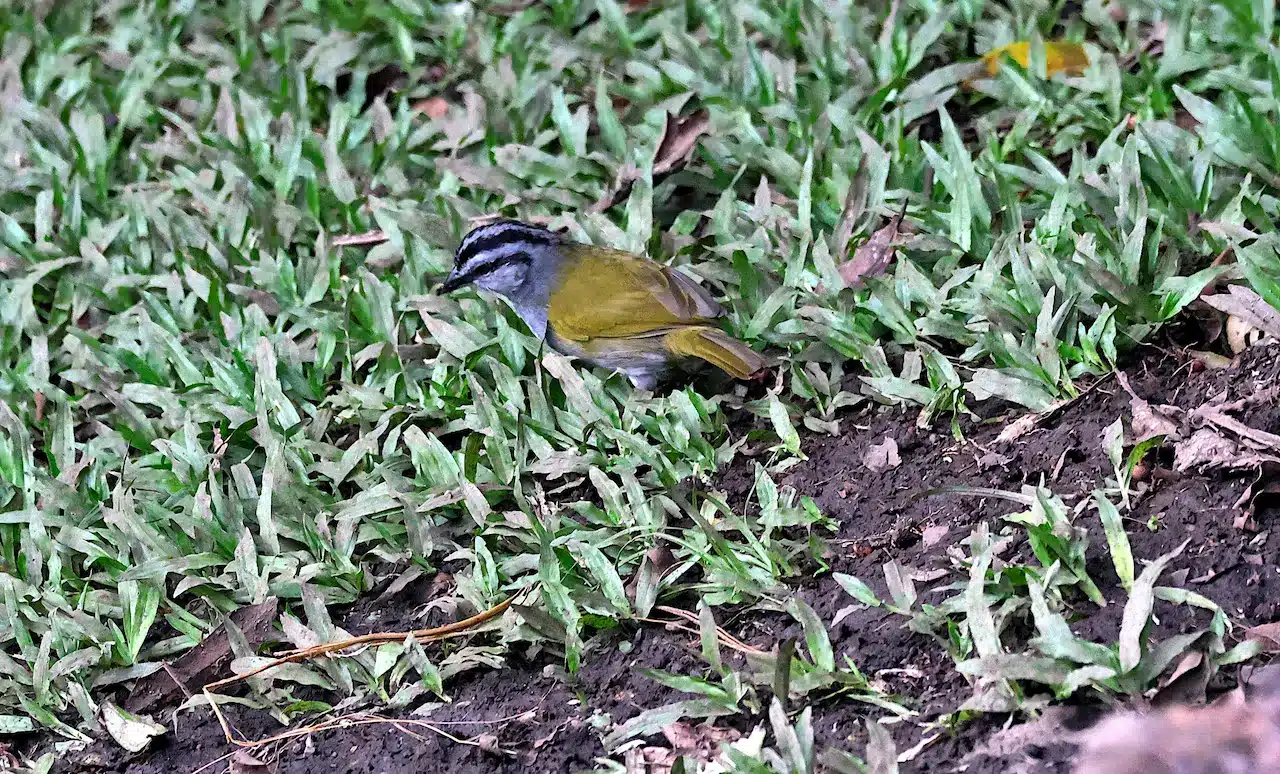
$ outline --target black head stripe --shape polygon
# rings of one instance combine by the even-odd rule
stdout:
[[[520,243],[532,245],[546,245],[555,244],[561,241],[559,236],[547,229],[513,220],[504,220],[475,228],[464,238],[455,255],[455,266],[461,266],[477,256],[500,248],[506,245]]]
[[[472,282],[476,279],[506,266],[515,265],[529,265],[533,259],[526,251],[518,251],[486,262],[462,275],[459,280],[468,283]]]

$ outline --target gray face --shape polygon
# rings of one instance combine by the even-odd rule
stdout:
[[[544,336],[547,326],[547,308],[553,279],[560,264],[562,238],[553,232],[515,221],[502,221],[476,228],[464,238],[455,255],[455,265],[440,289],[447,293],[469,284],[505,297],[538,337]]]
[[[441,289],[446,293],[468,284],[510,297],[521,293],[529,277],[532,264],[545,264],[547,255],[562,242],[559,236],[547,230],[515,221],[499,221],[473,230],[464,238],[455,255],[455,266]]]
[[[476,273],[473,283],[479,288],[509,297],[515,295],[524,284],[529,272],[529,262],[525,260],[505,262],[501,259],[497,259],[496,265],[491,267],[483,265],[468,268]]]

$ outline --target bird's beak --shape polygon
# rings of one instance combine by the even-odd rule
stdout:
[[[467,284],[468,280],[460,276],[455,269],[446,278],[439,289],[439,293],[450,293]]]

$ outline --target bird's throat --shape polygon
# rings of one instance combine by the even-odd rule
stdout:
[[[541,340],[546,338],[548,323],[548,305],[547,301],[528,296],[522,293],[507,298],[508,302],[529,328],[532,334]]]

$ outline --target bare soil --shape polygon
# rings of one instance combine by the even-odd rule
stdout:
[[[839,437],[809,436],[803,446],[808,458],[780,480],[813,498],[840,525],[826,558],[831,570],[856,575],[888,599],[882,568],[890,559],[918,571],[940,566],[943,553],[984,520],[992,524],[1017,507],[993,498],[929,492],[946,486],[1012,489],[1042,481],[1070,503],[1087,496],[1112,470],[1100,442],[1103,430],[1118,418],[1130,419],[1130,398],[1114,379],[1105,379],[1028,434],[1007,444],[995,440],[1016,412],[991,404],[982,408],[987,418],[962,422],[965,444],[956,442],[949,425],[917,429],[914,412],[870,407],[843,417]],[[472,744],[458,743],[407,719],[399,726],[381,723],[330,730],[256,752],[282,774],[441,772],[570,772],[588,770],[603,752],[592,718],[607,714],[615,722],[683,697],[638,673],[644,667],[698,675],[704,668],[694,636],[648,625],[625,628],[596,641],[576,679],[569,680],[554,659],[511,656],[503,670],[465,672],[447,685],[454,702],[430,713],[433,726]],[[1151,560],[1191,538],[1190,546],[1169,568],[1161,583],[1181,584],[1217,601],[1236,621],[1252,626],[1280,620],[1280,496],[1258,497],[1251,530],[1237,527],[1237,503],[1248,487],[1261,492],[1259,473],[1175,473],[1170,449],[1156,454],[1127,528],[1136,560]],[[973,692],[939,644],[904,627],[904,619],[882,609],[863,609],[847,616],[829,632],[839,660],[844,654],[899,695],[911,697],[923,723],[952,712]],[[1151,347],[1126,370],[1134,391],[1149,401],[1191,409],[1219,396],[1237,400],[1280,382],[1280,348],[1254,348],[1224,370],[1196,370],[1192,361]],[[1007,714],[989,714],[946,728],[901,769],[922,772],[1068,772],[1074,747],[1050,740],[989,746],[992,736],[1012,720]],[[145,753],[129,757],[114,746],[98,745],[61,761],[54,771],[141,774],[227,772],[232,749],[207,710],[183,713]],[[1084,513],[1091,543],[1089,570],[1111,604],[1104,608],[1082,603],[1072,624],[1075,632],[1104,643],[1117,639],[1124,596],[1111,565],[1096,514]],[[382,603],[365,602],[349,611],[343,626],[354,633],[421,626],[411,617],[434,592],[430,577]],[[868,705],[832,699],[813,706],[817,741],[863,755]],[[785,616],[746,610],[722,618],[738,637],[765,648],[798,633]],[[814,572],[797,581],[797,591],[828,623],[852,600],[826,573]],[[1158,602],[1159,638],[1205,625],[1204,612]],[[741,505],[753,484],[753,461],[740,458],[716,483]],[[282,730],[267,714],[232,708],[227,712],[243,736],[259,739]],[[889,436],[897,442],[901,465],[875,474],[862,462],[867,448]],[[1272,401],[1240,417],[1254,428],[1280,434],[1280,405]],[[918,724],[902,723],[892,728],[899,751],[913,748],[925,733]],[[1081,700],[1066,722],[1086,725],[1105,708]],[[1231,688],[1234,673],[1224,673],[1210,690]],[[761,718],[729,719],[745,728]],[[937,601],[921,583],[922,602]]]

